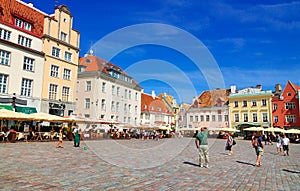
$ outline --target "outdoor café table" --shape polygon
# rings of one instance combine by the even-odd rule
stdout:
[[[19,139],[25,138],[23,132],[17,132],[16,135],[16,140],[21,140]]]

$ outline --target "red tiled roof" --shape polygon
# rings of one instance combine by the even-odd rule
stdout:
[[[109,75],[109,70],[113,69],[114,70],[119,72],[125,76],[127,76],[129,77],[127,73],[124,71],[118,66],[104,60],[103,59],[96,56],[89,55],[89,56],[84,57],[80,58],[79,62],[79,66],[83,66],[86,67],[84,71],[82,72],[95,72],[99,71],[105,74]],[[138,83],[134,80],[132,78],[132,82],[134,86],[135,85],[140,87]]]
[[[44,19],[45,15],[40,12],[21,3],[14,0],[0,0],[0,3],[2,10],[3,15],[0,16],[0,21],[13,27],[18,28],[14,26],[14,17],[16,17],[30,23],[32,26],[31,32],[29,31],[21,30],[28,33],[34,35],[41,37],[43,34],[44,23]]]
[[[152,96],[148,94],[142,93],[141,96],[141,111],[147,111],[151,113],[152,112],[158,113],[167,114],[171,115],[172,113],[161,99],[158,97],[153,98]]]

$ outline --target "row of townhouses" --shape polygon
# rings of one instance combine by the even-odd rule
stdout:
[[[221,89],[205,91],[196,99],[194,99],[192,104],[181,104],[179,109],[178,118],[178,130],[190,130],[195,131],[204,126],[211,129],[230,128],[237,128],[238,130],[242,130],[247,127],[256,126],[260,126],[265,128],[276,127],[287,129],[295,128],[300,130],[300,98],[300,86],[288,81],[283,91],[280,84],[275,84],[275,91],[267,90],[263,90],[261,85],[257,85],[256,87],[250,87],[237,90],[237,86],[233,85],[228,89]]]
[[[299,108],[299,101],[300,87],[288,81],[283,92],[280,85],[276,85],[275,91],[263,90],[261,85],[237,90],[236,85],[226,89],[220,89],[204,91],[198,98],[194,98],[192,104],[181,103],[179,107],[172,96],[163,93],[156,96],[154,91],[151,95],[143,92],[143,88],[130,76],[118,66],[91,54],[87,54],[79,59],[80,44],[80,33],[73,28],[73,17],[67,6],[63,5],[56,7],[53,14],[47,14],[36,8],[30,3],[25,3],[19,0],[0,0],[0,107],[26,113],[42,112],[62,116],[76,115],[81,117],[117,121],[125,127],[140,127],[147,128],[158,127],[180,131],[197,131],[202,125],[212,128],[236,127],[240,129],[249,126],[258,126],[269,127],[274,126],[283,128],[300,127]]]

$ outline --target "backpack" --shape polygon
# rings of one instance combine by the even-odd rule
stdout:
[[[258,147],[258,137],[253,137],[252,140],[252,146],[254,147]]]

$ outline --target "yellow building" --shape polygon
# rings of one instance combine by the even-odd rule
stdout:
[[[52,15],[46,16],[44,20],[44,27],[42,39],[43,41],[43,49],[45,56],[42,92],[42,98],[41,111],[52,114],[63,116],[72,114],[75,108],[75,96],[74,98],[76,84],[79,59],[79,41],[80,33],[72,28],[73,18],[67,6],[63,5],[55,8],[55,13]]]
[[[237,129],[243,130],[243,128],[254,126],[270,127],[271,123],[272,115],[272,106],[271,102],[272,98],[272,90],[263,91],[261,86],[259,85],[254,88],[247,88],[237,91],[235,86],[231,86],[231,93],[228,98],[229,102],[230,116],[231,127],[237,127]]]

